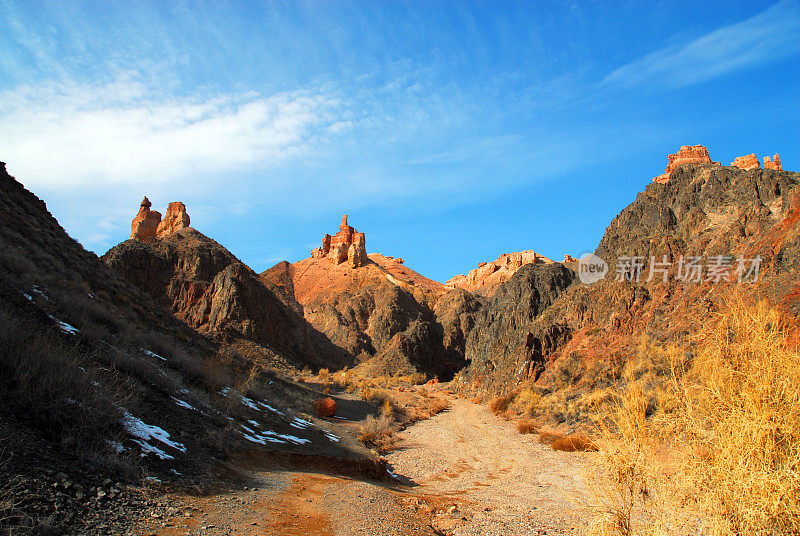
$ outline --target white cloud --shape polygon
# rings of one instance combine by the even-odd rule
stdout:
[[[783,0],[747,20],[721,28],[687,44],[663,48],[619,68],[607,75],[604,80],[605,84],[629,87],[651,84],[675,88],[688,86],[736,71],[783,59],[800,53],[800,6],[797,0]]]
[[[262,96],[253,92],[202,97],[170,97],[155,95],[133,77],[123,74],[117,81],[102,86],[71,83],[18,87],[0,94],[0,158],[12,164],[14,172],[32,186],[67,187],[75,185],[105,184],[135,181],[143,186],[169,180],[252,166],[264,167],[307,153],[321,131],[335,132],[342,103],[328,93],[298,92]]]

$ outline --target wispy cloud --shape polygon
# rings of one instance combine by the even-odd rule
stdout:
[[[780,60],[800,53],[800,3],[796,0],[783,0],[747,20],[721,28],[686,44],[663,48],[634,61],[615,70],[605,77],[604,84],[631,87],[653,84],[671,88],[685,87],[737,71]]]
[[[13,169],[34,185],[61,186],[98,183],[162,181],[254,166],[264,167],[306,154],[323,133],[327,137],[341,129],[341,101],[328,93],[301,91],[264,96],[254,92],[183,97],[159,96],[134,77],[122,75],[116,82],[98,86],[75,83],[53,83],[42,86],[22,86],[0,94],[0,156],[13,164]]]

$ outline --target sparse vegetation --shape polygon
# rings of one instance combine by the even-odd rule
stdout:
[[[518,392],[512,392],[512,393],[494,398],[489,403],[489,408],[494,414],[499,414],[507,410],[517,396]]]
[[[602,506],[593,528],[594,534],[636,536],[640,535],[709,534],[714,536],[790,534],[800,532],[800,395],[800,354],[797,347],[796,328],[783,313],[763,303],[749,304],[741,297],[730,301],[727,311],[698,335],[691,363],[687,363],[685,348],[654,349],[658,357],[669,356],[672,372],[668,382],[657,390],[639,380],[630,382],[601,422],[603,431],[599,440],[601,469],[592,482]]]
[[[378,452],[383,453],[389,452],[396,447],[397,439],[392,418],[382,414],[380,417],[368,416],[360,428],[359,440],[366,445],[377,450]]]

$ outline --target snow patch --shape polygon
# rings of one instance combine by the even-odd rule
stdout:
[[[286,415],[281,411],[263,402],[258,402],[259,405],[265,409],[272,412],[282,416]]]
[[[257,433],[252,429],[242,424],[241,427],[244,431],[242,434],[247,440],[264,445],[268,442],[273,443],[292,443],[298,445],[309,443],[309,439],[302,438],[288,434],[280,434],[269,430]]]
[[[288,425],[298,429],[305,429],[312,426],[312,423],[306,420],[297,417],[290,421]]]
[[[73,334],[73,335],[79,333],[79,330],[73,326],[67,323],[60,320],[53,316],[48,314],[48,317],[52,319],[57,325],[60,329],[66,333]]]
[[[140,348],[140,350],[148,356],[160,359],[164,361],[167,361],[167,359],[151,351],[144,348]]]
[[[332,442],[336,442],[335,443],[340,441],[340,438],[328,430],[322,429],[323,434],[327,437],[326,438]]]
[[[172,399],[178,406],[186,409],[198,411],[192,405],[184,401],[173,396]]]
[[[140,445],[142,452],[142,456],[151,453],[157,456],[161,459],[174,459],[174,457],[164,452],[163,450],[148,443],[149,439],[154,439],[164,444],[182,452],[186,452],[186,448],[183,444],[170,440],[170,434],[158,426],[146,424],[140,419],[125,411],[122,421],[123,426],[131,435],[135,437],[134,442]]]

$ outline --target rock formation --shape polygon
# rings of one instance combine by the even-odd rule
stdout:
[[[102,259],[108,266],[148,294],[159,303],[171,309],[176,316],[198,332],[210,334],[221,341],[232,342],[244,339],[268,348],[301,367],[306,365],[335,367],[350,364],[349,358],[306,322],[300,305],[282,288],[268,284],[224,247],[192,228],[185,228],[160,238],[145,242],[137,240],[126,241],[109,250]]]
[[[163,220],[160,212],[149,209],[153,205],[145,195],[140,205],[140,210],[132,222],[132,230],[130,239],[145,242],[151,241],[157,238],[163,238],[184,228],[189,228],[190,220],[183,202],[171,202],[168,207],[166,214]]]
[[[668,165],[663,174],[653,178],[653,182],[660,183],[664,183],[669,180],[673,170],[681,164],[715,164],[719,165],[719,162],[713,162],[711,161],[707,147],[700,145],[695,145],[691,146],[681,146],[678,153],[668,155]]]
[[[746,170],[760,168],[760,164],[754,152],[752,154],[736,157],[730,165]]]
[[[313,258],[328,258],[335,264],[341,264],[347,260],[352,268],[357,268],[363,266],[367,260],[367,255],[365,245],[365,237],[364,233],[360,233],[347,223],[348,215],[343,215],[339,230],[335,235],[324,234],[321,248],[315,248],[311,253]]]
[[[140,210],[132,222],[132,230],[130,239],[134,240],[145,241],[153,240],[157,236],[157,232],[161,219],[161,214],[157,211],[151,211],[150,208],[153,205],[145,195],[140,205]]]
[[[480,262],[478,268],[469,271],[467,275],[456,275],[445,283],[446,287],[451,289],[460,288],[473,292],[478,291],[482,294],[490,295],[497,287],[509,278],[524,265],[531,264],[549,264],[553,261],[530,250],[513,253],[505,253],[492,262]]]
[[[565,254],[564,257],[564,261],[562,261],[566,263],[573,262],[578,262],[578,259],[575,258],[568,254]]]
[[[764,169],[770,169],[778,171],[782,171],[783,170],[780,159],[779,155],[775,153],[774,157],[774,161],[768,156],[764,156]]]
[[[189,227],[190,223],[190,219],[183,202],[171,202],[162,221],[158,226],[156,235],[159,239],[180,230]]]

